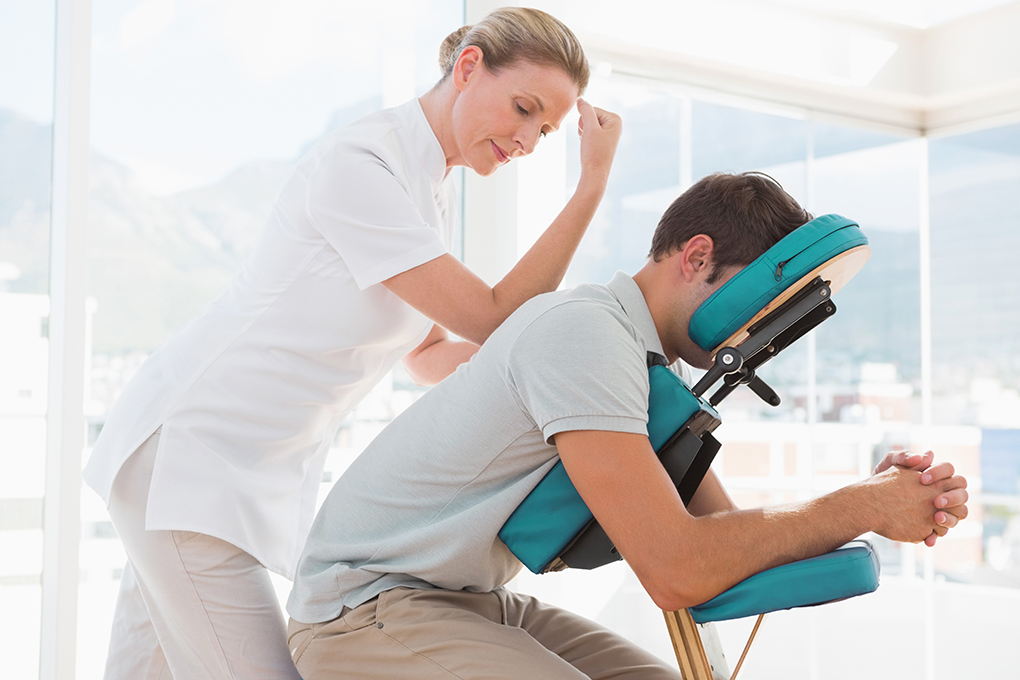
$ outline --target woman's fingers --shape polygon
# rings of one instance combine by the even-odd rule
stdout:
[[[578,125],[579,133],[583,135],[586,126],[590,129],[595,130],[618,131],[622,124],[622,119],[616,114],[594,106],[582,98],[578,98],[577,103],[577,107],[579,114],[579,120]]]
[[[578,130],[581,137],[581,156],[582,178],[587,173],[603,182],[607,179],[622,129],[622,120],[616,114],[594,107],[582,98],[578,98],[577,107],[579,114]]]

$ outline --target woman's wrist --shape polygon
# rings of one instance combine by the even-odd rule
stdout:
[[[573,196],[592,198],[597,201],[601,200],[605,193],[608,185],[608,174],[603,175],[598,173],[587,173],[582,172]]]

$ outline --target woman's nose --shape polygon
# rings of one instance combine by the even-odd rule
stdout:
[[[519,129],[514,139],[517,146],[525,155],[531,154],[535,149],[539,140],[541,131],[538,127],[527,126]]]

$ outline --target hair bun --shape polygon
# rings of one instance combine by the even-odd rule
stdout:
[[[472,27],[471,25],[465,25],[449,34],[444,40],[440,47],[439,54],[439,64],[441,71],[444,75],[450,73],[460,53],[460,46],[465,36]]]

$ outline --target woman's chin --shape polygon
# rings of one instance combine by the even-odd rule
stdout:
[[[499,168],[503,166],[496,162],[491,162],[485,165],[479,164],[474,164],[472,167],[478,176],[486,177],[491,175]]]

